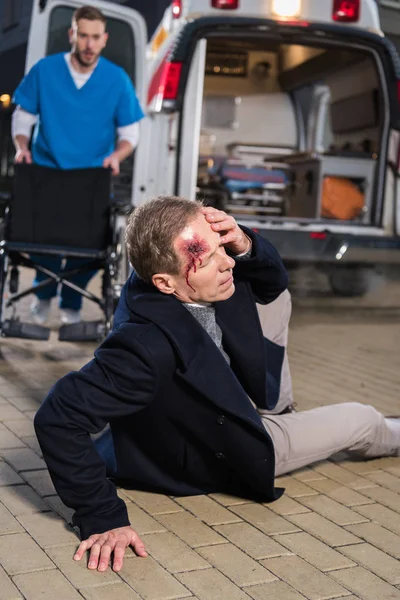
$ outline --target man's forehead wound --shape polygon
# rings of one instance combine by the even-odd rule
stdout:
[[[206,252],[210,251],[210,247],[207,241],[202,237],[197,234],[193,233],[192,235],[185,236],[183,240],[182,238],[179,243],[179,249],[182,253],[184,257],[191,265],[191,266],[199,260],[200,261]]]
[[[186,264],[185,269],[185,277],[187,285],[194,291],[195,290],[189,281],[189,274],[192,269],[194,273],[196,273],[197,267],[202,265],[204,254],[210,250],[210,247],[206,240],[189,229],[190,230],[185,231],[178,245],[179,249],[183,256]]]

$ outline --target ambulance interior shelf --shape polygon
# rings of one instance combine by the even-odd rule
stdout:
[[[287,191],[286,216],[299,219],[331,219],[356,221],[360,223],[369,223],[376,161],[371,154],[359,152],[349,152],[341,151],[321,154],[315,153],[307,153],[295,154],[285,157],[285,162],[291,169],[291,186]]]
[[[228,156],[204,156],[200,158],[198,184],[198,194],[207,202],[243,218],[282,217],[302,220],[331,219],[356,221],[360,223],[368,222],[370,214],[372,187],[376,161],[373,155],[363,152],[335,151],[320,154],[313,152],[306,152],[277,155],[276,150],[256,144],[237,143],[230,144],[227,148]]]
[[[205,201],[233,214],[250,214],[282,216],[284,212],[285,193],[290,179],[288,172],[290,168],[283,162],[273,160],[266,162],[258,158],[245,159],[236,156],[214,156],[212,157],[201,157],[199,164],[198,193]]]

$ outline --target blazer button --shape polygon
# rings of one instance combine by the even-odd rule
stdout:
[[[225,459],[225,455],[223,453],[217,452],[216,454],[215,452],[215,457],[220,460],[221,460]]]
[[[225,421],[225,417],[224,415],[220,415],[219,417],[218,415],[217,422],[219,425],[223,425]]]

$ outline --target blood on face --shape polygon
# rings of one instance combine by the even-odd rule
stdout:
[[[194,234],[190,239],[182,241],[180,245],[180,249],[184,255],[186,260],[185,277],[187,285],[194,291],[196,291],[189,282],[189,276],[191,269],[195,274],[198,266],[202,266],[202,258],[206,252],[208,252],[210,248],[208,244],[205,240]]]

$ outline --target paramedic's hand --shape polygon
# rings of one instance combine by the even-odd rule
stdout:
[[[252,245],[251,241],[240,228],[234,218],[228,215],[224,212],[211,207],[203,207],[202,211],[206,219],[210,224],[212,229],[221,234],[220,242],[231,252],[236,255],[243,254],[249,251]]]
[[[118,157],[115,153],[112,153],[112,154],[105,158],[103,162],[103,167],[105,168],[109,168],[112,170],[112,174],[115,176],[119,175],[120,171],[120,161]]]
[[[15,162],[18,163],[22,163],[24,162],[28,164],[32,164],[32,158],[31,153],[29,149],[19,149],[16,153],[15,158]]]
[[[117,572],[121,570],[126,548],[131,545],[139,557],[148,557],[144,544],[136,532],[129,526],[125,527],[118,528],[99,534],[91,535],[88,539],[81,542],[74,556],[75,561],[81,560],[86,551],[90,549],[88,568],[92,570],[97,570],[101,572],[106,571],[110,562],[111,554],[113,554],[113,558],[111,563],[113,571]]]

